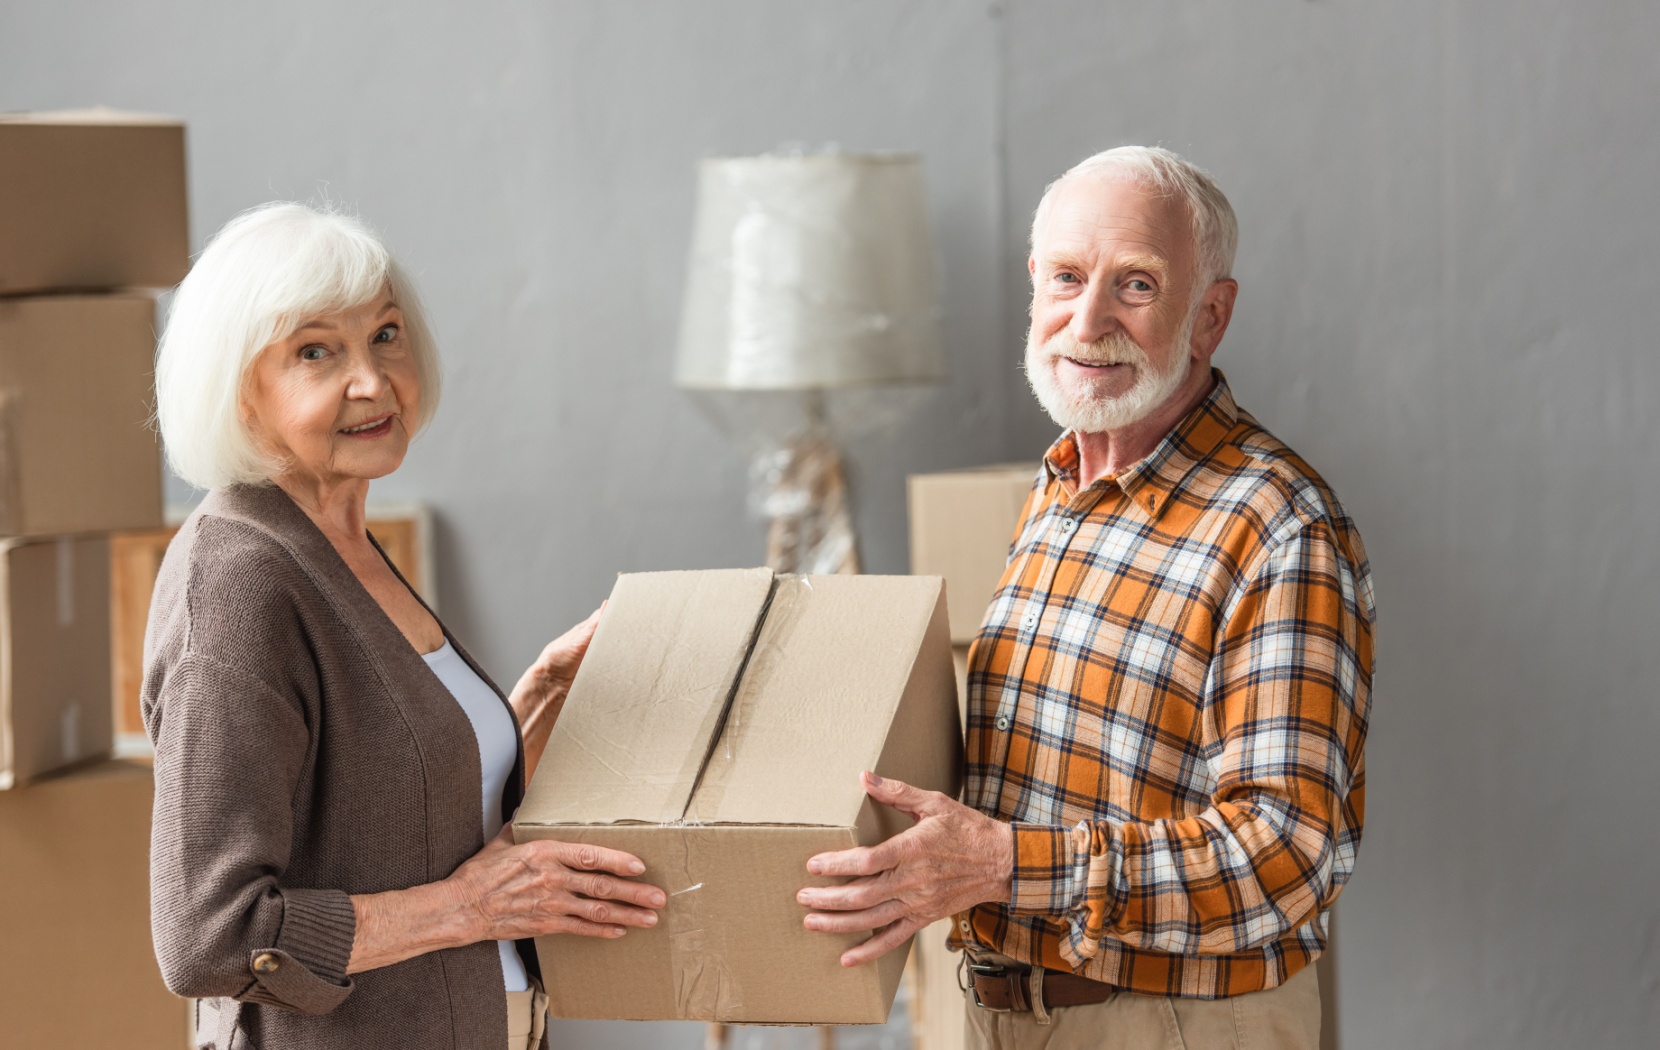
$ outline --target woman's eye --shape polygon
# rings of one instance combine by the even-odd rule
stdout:
[[[391,342],[397,337],[399,330],[397,325],[390,324],[382,327],[376,334],[374,342],[380,343]]]
[[[324,347],[316,345],[312,345],[304,348],[300,351],[300,356],[302,360],[309,361],[319,361],[328,355]]]

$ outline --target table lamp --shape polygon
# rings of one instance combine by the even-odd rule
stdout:
[[[707,159],[700,163],[697,206],[676,363],[676,384],[697,393],[727,431],[752,446],[751,506],[769,521],[768,564],[777,571],[812,573],[857,572],[857,555],[836,433],[871,422],[880,406],[873,390],[940,381],[945,376],[942,314],[921,159],[911,154],[827,153]]]

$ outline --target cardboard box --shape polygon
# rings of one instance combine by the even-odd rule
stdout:
[[[1001,576],[1018,520],[1036,475],[1037,463],[988,467],[909,477],[908,482],[912,573],[945,578],[953,643],[966,644],[973,640]]]
[[[909,946],[865,967],[842,968],[838,956],[866,935],[834,936],[805,930],[795,892],[810,881],[804,862],[815,853],[879,842],[909,825],[908,819],[867,799],[857,777],[866,768],[928,789],[957,792],[962,758],[942,582],[935,577],[783,576],[757,569],[620,576],[515,824],[518,841],[546,838],[595,843],[632,852],[648,865],[645,878],[670,893],[659,925],[612,941],[566,936],[538,940],[554,1017],[601,1019],[676,1019],[785,1024],[881,1023],[888,1016]]]
[[[110,703],[111,659],[108,541],[102,536],[0,541],[0,789],[20,785],[59,768],[109,755],[113,742],[113,716]]]
[[[189,266],[184,128],[177,119],[97,109],[51,113],[0,114],[0,295],[53,290],[172,286],[182,279]]]
[[[0,977],[0,1045],[11,1048],[183,1050],[189,1037],[188,1004],[166,991],[155,957],[150,933],[148,865],[153,787],[149,769],[131,763],[110,762],[0,795]]]
[[[158,437],[148,423],[153,407],[152,376],[155,347],[155,303],[145,294],[0,299],[0,535],[67,534],[162,526],[162,469]]]

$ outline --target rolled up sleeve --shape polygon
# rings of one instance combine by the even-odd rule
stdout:
[[[312,742],[299,702],[262,681],[211,659],[187,653],[166,669],[146,718],[156,753],[151,875],[153,937],[164,980],[175,994],[195,998],[231,998],[313,1015],[330,1012],[350,995],[353,985],[346,973],[356,928],[351,899],[344,889],[295,885],[288,875],[294,821],[292,805]]]

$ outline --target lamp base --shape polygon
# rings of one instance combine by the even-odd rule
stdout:
[[[849,510],[845,478],[837,446],[821,427],[812,427],[779,446],[756,453],[751,466],[751,508],[768,521],[767,564],[773,571],[806,574],[855,574],[859,571],[853,526]]]

